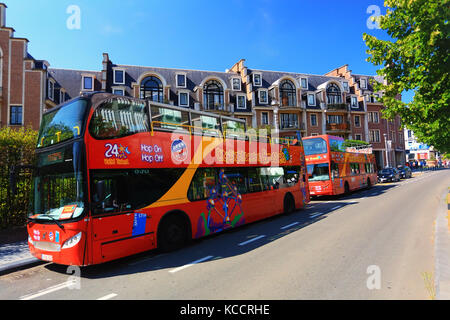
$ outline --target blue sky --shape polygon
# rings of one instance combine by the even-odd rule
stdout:
[[[361,36],[365,32],[386,40],[387,36],[382,30],[368,28],[367,21],[372,13],[367,13],[368,6],[377,5],[384,14],[383,0],[314,0],[279,1],[265,0],[224,0],[220,1],[202,0],[183,1],[141,0],[32,0],[7,1],[7,25],[15,28],[17,37],[25,37],[30,40],[29,51],[35,58],[48,60],[52,67],[91,70],[101,70],[102,52],[107,52],[113,62],[121,64],[223,71],[242,58],[246,59],[246,64],[249,68],[317,74],[321,74],[347,63],[355,74],[374,74],[377,68],[367,61],[366,47]],[[65,24],[72,14],[65,13],[71,4],[80,7],[81,29],[69,30]]]

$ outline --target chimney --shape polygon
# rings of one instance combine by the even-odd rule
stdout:
[[[6,25],[6,8],[7,8],[6,4],[2,3],[0,3],[0,27],[5,27]]]

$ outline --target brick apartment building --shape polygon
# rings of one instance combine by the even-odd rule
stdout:
[[[107,53],[103,53],[102,68],[98,71],[74,70],[50,68],[48,61],[34,59],[27,51],[27,39],[13,38],[14,30],[5,26],[5,15],[6,5],[0,4],[1,13],[0,28],[0,78],[2,82],[1,99],[0,126],[22,126],[31,125],[36,129],[44,111],[88,91],[104,91],[121,95],[153,100],[193,109],[208,111],[245,119],[248,127],[267,128],[283,137],[294,137],[299,130],[303,136],[323,134],[332,134],[348,139],[364,140],[372,144],[380,168],[386,164],[385,139],[392,140],[391,150],[388,154],[390,165],[405,163],[405,150],[400,118],[390,121],[381,118],[382,104],[375,100],[380,93],[374,92],[371,81],[384,81],[379,77],[352,74],[347,65],[335,69],[323,75],[261,70],[249,68],[242,59],[223,72],[124,65],[114,63]]]

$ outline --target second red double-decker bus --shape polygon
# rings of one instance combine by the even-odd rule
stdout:
[[[303,138],[303,142],[307,167],[310,192],[311,196],[332,195],[346,194],[352,191],[364,188],[368,188],[377,183],[377,174],[375,156],[371,153],[369,148],[363,149],[352,148],[350,153],[347,148],[343,147],[344,139],[340,137],[328,135],[321,135],[319,136],[312,136]]]
[[[167,250],[179,247],[187,240],[201,237],[277,214],[303,207],[309,200],[305,161],[301,140],[274,141],[269,138],[253,137],[245,132],[245,121],[179,107],[103,93],[94,93],[77,98],[44,114],[37,147],[37,167],[34,174],[32,200],[28,219],[29,245],[32,254],[39,259],[67,265],[88,265],[101,263],[158,247]]]

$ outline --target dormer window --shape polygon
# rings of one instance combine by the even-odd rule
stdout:
[[[48,80],[48,91],[47,95],[50,100],[54,100],[54,82],[52,80]]]
[[[357,97],[355,96],[351,96],[351,107],[353,108],[357,108],[358,106]]]
[[[316,102],[315,95],[314,93],[308,93],[307,98],[308,107],[309,106],[316,106]]]
[[[246,109],[246,99],[245,95],[241,94],[236,96],[237,104],[237,109]]]
[[[260,73],[254,73],[253,76],[253,85],[256,86],[262,86],[262,74]]]
[[[186,88],[186,74],[182,74],[180,73],[176,75],[176,86],[180,88]]]
[[[258,91],[259,97],[259,104],[267,104],[268,102],[268,91],[265,89],[261,89]]]
[[[125,84],[125,71],[122,69],[114,69],[114,75],[113,80],[114,84]]]
[[[236,77],[234,78],[232,78],[232,90],[235,91],[241,91],[241,79]]]
[[[361,78],[360,81],[360,87],[363,89],[367,89],[367,79],[363,78]]]
[[[332,83],[328,85],[326,90],[327,100],[327,104],[341,104],[342,102],[342,96],[341,91],[338,85],[334,83]]]
[[[83,76],[82,81],[83,86],[83,90],[93,91],[93,77],[91,76]]]
[[[345,81],[342,83],[343,87],[343,88],[345,92],[349,92],[349,86],[348,82]]]
[[[183,107],[189,106],[189,92],[187,91],[180,91],[178,94],[178,105],[181,106],[185,106]]]
[[[300,78],[301,88],[307,90],[308,88],[308,79],[306,78]]]

